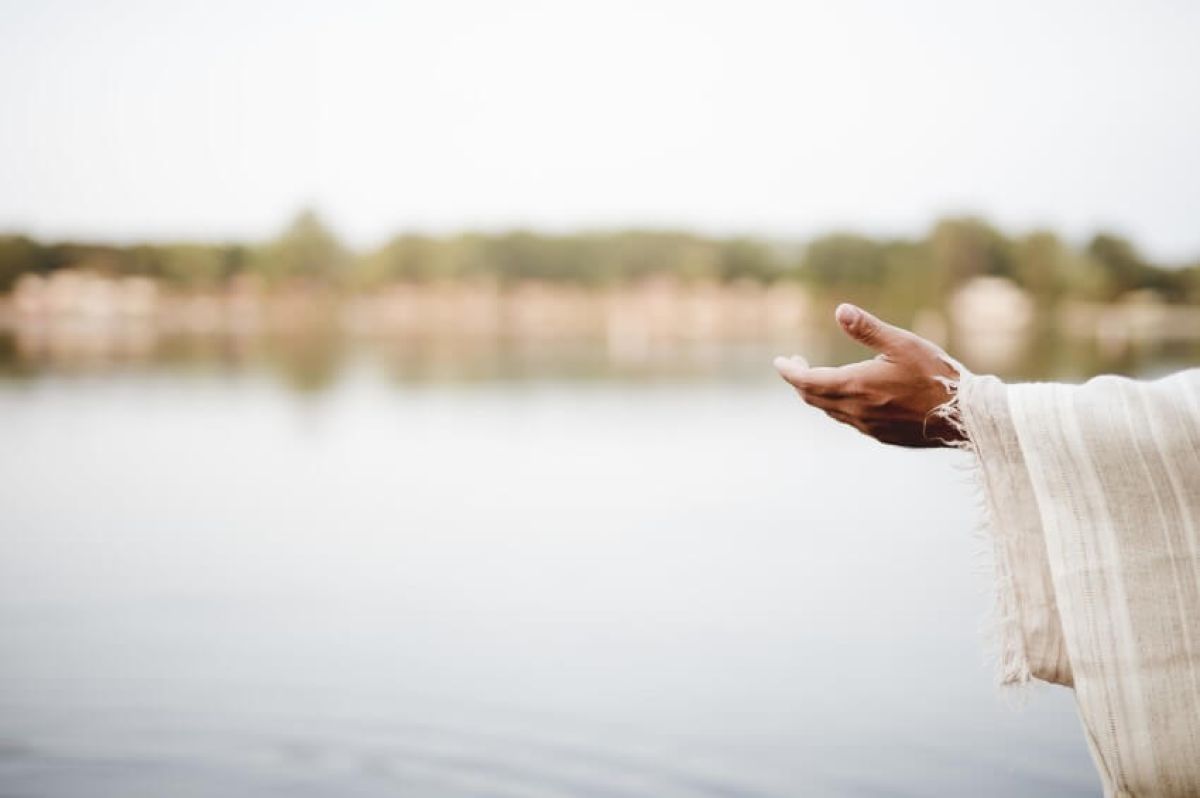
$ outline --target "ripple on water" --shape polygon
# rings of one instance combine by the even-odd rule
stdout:
[[[303,716],[269,718],[223,713],[217,716],[187,715],[110,707],[81,720],[36,723],[27,740],[10,740],[0,748],[0,773],[10,794],[62,797],[155,795],[166,789],[172,796],[207,795],[377,796],[416,795],[431,798],[495,796],[499,798],[626,798],[634,795],[667,798],[782,798],[782,794],[770,792],[702,767],[678,764],[662,741],[634,741],[626,747],[591,741],[576,728],[561,735],[496,729],[484,722],[477,728],[426,722],[365,722]]]

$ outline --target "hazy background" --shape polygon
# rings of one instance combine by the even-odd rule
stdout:
[[[1015,379],[1078,379],[1108,371],[1147,377],[1195,364],[1200,356],[1200,54],[1200,10],[1187,3],[436,3],[0,3],[0,796],[493,796],[1094,795],[1098,787],[1068,691],[1035,689],[1021,711],[997,694],[980,624],[990,601],[977,506],[961,453],[885,449],[803,407],[768,365],[780,352],[835,363],[865,356],[830,323],[835,303],[852,299],[943,344],[973,368]]]
[[[1200,9],[1187,2],[836,3],[567,3],[57,2],[3,3],[0,85],[8,122],[0,133],[0,220],[44,237],[260,239],[274,233],[299,203],[317,203],[354,245],[375,245],[399,229],[447,230],[508,227],[655,226],[804,237],[842,226],[883,234],[919,234],[935,216],[973,210],[1012,230],[1045,224],[1076,240],[1111,225],[1161,260],[1195,259],[1200,248],[1196,218],[1200,79],[1194,44]]]

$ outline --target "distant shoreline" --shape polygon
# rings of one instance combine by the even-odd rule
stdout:
[[[391,283],[352,291],[300,282],[269,287],[254,279],[240,278],[213,289],[184,289],[145,277],[116,277],[83,270],[63,269],[46,276],[24,276],[10,293],[0,295],[0,334],[9,338],[10,359],[32,364],[146,360],[173,342],[226,341],[230,346],[253,347],[261,342],[304,341],[388,342],[413,345],[429,342],[482,351],[506,343],[577,343],[598,346],[618,360],[636,360],[661,347],[753,343],[781,351],[823,345],[835,296],[821,295],[794,281],[685,281],[659,276],[620,286],[594,287],[530,280],[504,285],[492,280]],[[895,320],[950,348],[971,366],[986,369],[1014,368],[1049,338],[1091,347],[1110,359],[1145,345],[1200,343],[1200,307],[1167,303],[1150,292],[1133,293],[1112,304],[1065,299],[1050,308],[1039,308],[1033,296],[1005,278],[981,277],[966,281],[941,305],[928,305]],[[882,297],[880,313],[888,315],[887,298]]]

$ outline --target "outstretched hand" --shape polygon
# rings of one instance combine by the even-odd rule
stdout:
[[[884,443],[913,447],[935,447],[951,445],[963,438],[955,426],[933,411],[951,398],[950,382],[959,379],[959,368],[940,347],[913,333],[886,323],[853,305],[841,304],[835,314],[836,321],[849,336],[878,353],[874,359],[838,367],[811,367],[799,356],[775,358],[774,364],[783,378],[795,388],[803,400],[834,418]]]

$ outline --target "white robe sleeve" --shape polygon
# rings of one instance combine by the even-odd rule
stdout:
[[[1151,383],[1104,376],[1077,387],[1057,384],[1004,385],[994,378],[965,375],[958,385],[957,414],[977,459],[994,543],[1002,681],[1019,682],[1031,677],[1074,686],[1082,720],[1108,795],[1200,795],[1200,369]]]

